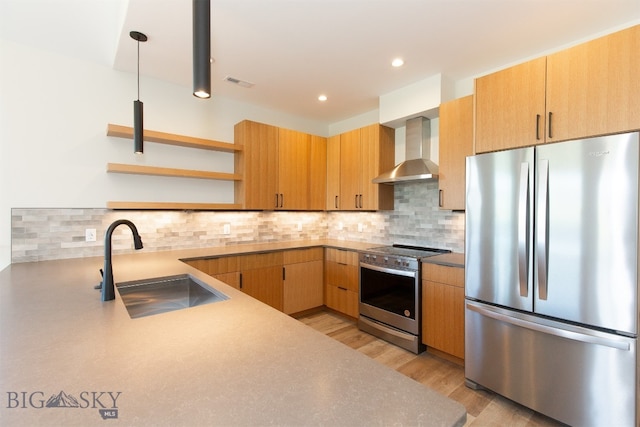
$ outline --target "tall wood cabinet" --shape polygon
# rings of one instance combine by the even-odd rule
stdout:
[[[466,156],[473,155],[473,95],[446,102],[440,105],[440,116],[439,181],[439,205],[440,209],[457,210],[465,210],[465,191],[466,183],[465,178]]]
[[[235,157],[235,172],[243,175],[243,180],[235,183],[235,200],[246,209],[285,210],[320,210],[324,208],[324,197],[326,186],[326,139],[296,131],[256,122],[246,120],[234,125],[234,143],[243,146],[243,151]]]
[[[640,24],[610,35],[476,79],[475,96],[476,107],[475,148],[476,153],[499,150],[640,129],[640,59]]]
[[[330,138],[327,142],[327,191],[326,210],[393,210],[394,198],[393,186],[381,184],[372,184],[372,180],[381,173],[394,167],[395,139],[395,130],[378,124],[373,124],[368,126],[350,131]]]

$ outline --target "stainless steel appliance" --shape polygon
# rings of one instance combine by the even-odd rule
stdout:
[[[370,248],[359,254],[359,317],[358,326],[362,330],[384,339],[417,354],[425,350],[421,340],[421,258],[451,252],[446,250],[403,245],[394,245]]]
[[[629,133],[478,155],[467,158],[465,281],[465,373],[467,385],[484,387],[567,424],[579,426],[637,426],[636,402],[638,382],[636,363],[638,308],[638,186],[639,133]]]

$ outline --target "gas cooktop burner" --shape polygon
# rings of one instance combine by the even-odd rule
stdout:
[[[426,247],[415,246],[396,244],[389,246],[374,247],[366,249],[367,252],[409,257],[416,258],[420,258],[452,252],[450,250]]]

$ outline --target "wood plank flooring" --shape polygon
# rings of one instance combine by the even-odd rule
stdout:
[[[488,391],[475,391],[466,387],[463,367],[426,352],[417,355],[359,330],[353,320],[329,311],[322,311],[297,317],[298,320],[315,329],[376,360],[464,405],[467,410],[467,421],[465,426],[505,426],[554,427],[565,425]]]

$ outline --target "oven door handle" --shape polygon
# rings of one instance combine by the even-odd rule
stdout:
[[[362,262],[360,262],[360,267],[376,271],[381,272],[409,277],[415,278],[418,273],[416,270],[401,270],[387,267],[383,267],[369,264]]]

